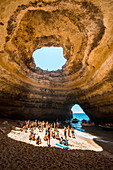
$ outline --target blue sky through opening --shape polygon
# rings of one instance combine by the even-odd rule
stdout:
[[[84,112],[81,107],[77,104],[76,104],[71,108],[73,109],[71,109],[73,113],[84,113]]]
[[[55,47],[51,46],[53,47],[43,47],[34,51],[32,56],[33,56],[36,66],[36,67],[40,67],[41,69],[51,71],[55,71],[59,69],[62,69],[62,67],[66,62],[66,60],[63,55],[63,48],[61,47]]]

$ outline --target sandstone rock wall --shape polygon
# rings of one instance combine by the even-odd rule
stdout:
[[[62,1],[54,0],[23,0],[1,0],[0,3],[0,76],[0,116],[4,116],[8,117],[30,119],[38,118],[43,119],[49,119],[53,120],[57,119],[64,119],[69,118],[71,107],[75,104],[79,104],[90,118],[96,121],[99,121],[103,119],[113,121],[113,35],[113,4],[112,0],[93,0],[89,1],[79,0],[60,0]],[[53,71],[47,71],[36,68],[32,56],[33,51],[44,46],[62,46],[64,51],[64,57],[68,60],[61,70]]]

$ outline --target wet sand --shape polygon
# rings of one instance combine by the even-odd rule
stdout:
[[[98,137],[103,140],[104,140],[108,141],[113,142],[113,131],[111,130],[107,130],[103,129],[97,125],[93,127],[84,127],[84,128],[86,132]]]
[[[113,168],[113,158],[110,158],[107,154],[105,155],[103,151],[98,151],[87,150],[77,149],[69,150],[65,150],[55,147],[39,147],[12,139],[7,136],[7,135],[10,131],[10,126],[15,125],[16,125],[16,122],[8,120],[9,124],[7,125],[2,125],[3,120],[1,118],[0,123],[0,127],[4,128],[5,131],[6,129],[6,134],[0,133],[0,170],[5,169],[17,170],[22,169],[22,170],[27,169],[29,170],[34,169],[43,170],[41,169],[51,170],[55,169],[56,170],[63,169],[65,168],[66,170],[77,169],[85,170],[86,169],[101,169],[112,170]]]
[[[113,131],[109,130],[105,130],[101,128],[96,125],[95,127],[86,127],[84,128],[86,132],[96,136],[97,138],[92,139],[96,142],[96,143],[102,147],[104,151],[108,152],[113,155]]]

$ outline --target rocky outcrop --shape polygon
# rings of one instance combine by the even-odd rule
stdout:
[[[60,0],[62,1],[54,0],[31,0],[33,1],[27,0],[5,0],[0,2],[0,82],[0,116],[2,116],[22,119],[49,119],[54,120],[58,118],[60,120],[70,118],[71,108],[74,104],[79,104],[90,118],[96,121],[104,119],[113,121],[113,35],[112,37],[113,29],[113,4],[112,0],[88,1],[80,0]],[[47,71],[36,68],[32,56],[33,51],[44,46],[62,46],[64,51],[64,57],[68,60],[61,70],[53,71]]]

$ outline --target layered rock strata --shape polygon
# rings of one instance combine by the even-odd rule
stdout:
[[[70,117],[71,107],[75,104],[79,104],[92,120],[99,121],[104,119],[113,121],[113,35],[113,4],[112,0],[99,0],[101,1],[94,0],[88,1],[80,0],[74,1],[76,0],[37,0],[33,1],[25,0],[5,0],[0,2],[0,79],[0,116],[23,119],[44,119],[53,120],[57,119],[62,120]],[[68,60],[61,70],[53,71],[46,71],[36,67],[32,57],[32,54],[35,50],[45,46],[49,47],[52,46],[63,47],[64,53],[64,57]]]

